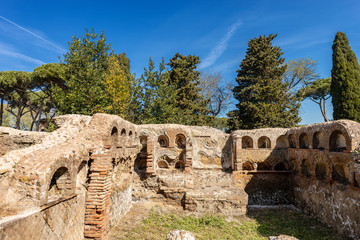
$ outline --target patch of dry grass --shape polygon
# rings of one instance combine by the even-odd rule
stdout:
[[[278,210],[263,209],[250,212],[247,216],[237,217],[232,217],[212,214],[196,215],[177,209],[163,210],[166,208],[153,207],[150,211],[137,206],[135,212],[133,210],[116,226],[111,231],[110,236],[114,239],[123,239],[134,240],[142,239],[146,240],[161,239],[166,239],[166,236],[169,231],[179,229],[190,231],[196,236],[196,239],[229,239],[264,240],[271,236],[277,236],[283,234],[306,240],[328,240],[343,239],[334,234],[332,230],[324,226],[313,218],[304,215],[298,211],[286,209]]]

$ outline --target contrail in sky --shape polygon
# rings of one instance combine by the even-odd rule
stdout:
[[[15,23],[4,17],[0,15],[0,18],[10,23],[24,31],[28,33],[45,42],[65,52],[66,52],[66,50],[55,44],[47,40],[25,28]]]
[[[207,57],[203,60],[199,66],[199,69],[204,69],[214,64],[217,59],[224,53],[227,47],[229,41],[236,31],[241,24],[242,24],[240,20],[239,20],[233,24],[225,35],[221,40],[211,51]]]

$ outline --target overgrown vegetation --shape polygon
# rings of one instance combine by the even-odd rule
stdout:
[[[113,239],[165,239],[168,232],[172,230],[186,230],[191,232],[196,235],[196,239],[245,239],[249,240],[262,239],[268,239],[269,236],[275,236],[284,235],[293,236],[299,239],[310,240],[323,240],[342,239],[332,233],[332,230],[324,226],[314,219],[306,216],[297,211],[291,210],[268,210],[254,211],[245,217],[238,217],[228,220],[223,216],[219,215],[205,215],[197,217],[189,215],[182,215],[170,213],[161,214],[153,209],[149,216],[144,219],[141,223],[126,231],[120,233],[113,232]]]
[[[332,78],[320,79],[317,73],[317,61],[310,58],[300,58],[285,62],[281,48],[277,46],[272,46],[272,42],[277,35],[262,36],[249,40],[247,52],[238,69],[235,86],[233,79],[223,79],[221,72],[200,72],[197,68],[200,63],[200,56],[176,54],[166,62],[163,58],[157,69],[151,58],[147,67],[138,79],[131,73],[130,60],[125,53],[115,54],[104,33],[99,34],[85,30],[85,34],[79,37],[74,35],[69,44],[69,49],[60,59],[59,63],[48,63],[35,68],[33,72],[13,71],[0,72],[0,126],[10,126],[18,129],[39,131],[41,122],[61,114],[77,114],[92,115],[96,113],[105,113],[118,115],[136,124],[159,124],[174,123],[188,125],[205,125],[228,130],[261,128],[268,127],[294,127],[300,120],[298,113],[301,101],[308,98],[318,104],[325,121],[327,121],[326,101],[331,95],[334,108],[334,119],[342,118],[360,121],[360,67],[344,33],[338,32],[334,40]],[[331,79],[331,92],[329,88],[329,80]],[[230,118],[224,118],[227,113]]]

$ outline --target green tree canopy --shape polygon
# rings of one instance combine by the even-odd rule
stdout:
[[[7,89],[5,93],[4,97],[8,104],[7,105],[6,110],[10,113],[15,116],[15,128],[20,130],[21,118],[23,116],[29,111],[27,103],[28,103],[30,91],[36,86],[33,78],[31,73],[27,72],[19,71],[7,71],[5,72],[1,72],[0,77],[0,85]]]
[[[360,67],[354,52],[350,48],[348,39],[344,33],[338,32],[335,37],[332,48],[333,52],[332,58],[333,62],[333,66],[331,72],[331,88],[330,90],[332,98],[333,110],[333,116],[335,120],[340,119],[348,119],[358,121],[360,121]]]
[[[173,123],[179,123],[187,125],[208,125],[211,121],[211,117],[207,115],[209,113],[208,106],[209,100],[205,99],[201,92],[200,84],[199,80],[200,72],[196,70],[197,66],[200,62],[199,57],[194,55],[183,56],[177,52],[174,57],[170,59],[168,65],[170,68],[167,81],[175,93],[175,102],[173,102],[174,107],[179,112],[175,113],[178,119]]]
[[[239,129],[249,129],[271,127],[291,127],[300,121],[298,114],[299,103],[295,97],[288,91],[288,85],[282,82],[282,78],[286,68],[280,47],[272,45],[272,41],[277,35],[272,34],[268,36],[262,36],[249,40],[247,52],[245,57],[240,65],[236,80],[238,85],[234,87],[233,92],[235,99],[238,100],[237,109],[229,113],[230,118],[229,122],[230,130]]]
[[[109,105],[105,87],[105,74],[108,68],[110,53],[111,55],[111,45],[106,43],[106,38],[103,32],[98,36],[93,29],[91,33],[85,30],[85,35],[81,37],[77,37],[74,35],[71,42],[69,42],[69,50],[64,56],[65,71],[66,91],[57,90],[57,104],[59,111],[63,114],[72,113],[90,115],[103,107]]]
[[[298,96],[303,98],[304,99],[309,99],[319,105],[320,109],[321,112],[325,122],[329,121],[328,120],[327,118],[326,107],[326,101],[330,98],[330,94],[331,78],[326,78],[324,79],[319,79],[315,81],[314,81],[309,85],[303,88],[298,91]]]

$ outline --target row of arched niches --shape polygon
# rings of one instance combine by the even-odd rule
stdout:
[[[291,129],[281,136],[269,138],[268,136],[255,137],[247,134],[242,134],[241,139],[241,149],[253,151],[264,149],[269,149],[269,151],[278,150],[288,150],[286,159],[279,159],[275,160],[271,159],[271,155],[278,157],[276,154],[272,154],[264,161],[251,161],[243,160],[241,169],[247,171],[267,170],[276,171],[291,171],[306,178],[310,178],[325,182],[338,182],[347,185],[354,186],[358,188],[360,184],[360,173],[356,166],[357,165],[356,154],[354,154],[355,147],[359,145],[360,129],[360,124],[350,121],[336,121],[331,123],[306,127]],[[269,128],[269,136],[274,136],[271,131]],[[241,154],[248,155],[243,150]]]
[[[341,152],[345,150],[350,150],[350,140],[346,138],[344,133],[339,130],[334,130],[328,137],[323,133],[319,131],[311,134],[305,132],[301,133],[298,137],[294,133],[287,135],[283,135],[278,137],[275,143],[272,143],[269,137],[265,136],[262,136],[255,141],[252,137],[248,136],[242,136],[242,149],[255,149],[267,148],[286,149],[290,148],[301,149],[316,149],[323,150],[327,149],[334,152]],[[255,147],[254,142],[256,142],[257,148]]]

